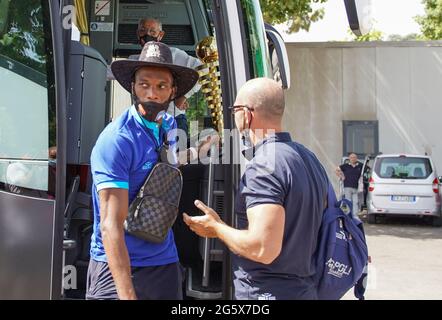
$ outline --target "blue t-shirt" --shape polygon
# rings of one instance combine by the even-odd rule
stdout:
[[[157,124],[144,121],[133,105],[117,119],[106,127],[99,137],[93,149],[91,157],[91,168],[93,180],[92,193],[94,212],[94,222],[90,253],[93,260],[100,262],[107,262],[100,229],[100,222],[99,191],[108,188],[116,188],[127,189],[129,194],[129,204],[135,199],[138,192],[152,169],[158,161],[158,155],[157,148],[162,145],[163,132],[169,133],[167,138],[171,147],[174,148],[176,143],[176,136],[172,130],[176,129],[176,123],[173,117],[168,114],[164,116],[161,128],[157,127]],[[177,252],[172,231],[170,231],[165,241],[160,244],[150,243],[125,233],[125,240],[132,267],[155,266],[164,265],[177,262],[178,258]]]
[[[240,183],[239,192],[236,198],[235,207],[238,229],[248,229],[247,209],[264,204],[275,204],[283,206],[285,210],[285,222],[282,249],[280,254],[271,264],[267,265],[252,261],[236,255],[232,256],[235,281],[235,294],[238,299],[315,299],[316,295],[314,283],[311,276],[316,272],[312,259],[317,243],[317,239],[327,194],[328,178],[325,170],[314,154],[301,145],[291,140],[290,133],[277,133],[257,145],[254,158],[247,167]]]

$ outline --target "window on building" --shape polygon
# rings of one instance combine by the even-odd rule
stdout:
[[[343,148],[344,156],[348,155],[348,153],[352,152],[356,153],[358,157],[363,158],[368,155],[372,155],[373,156],[379,154],[379,142],[378,121],[343,121]]]

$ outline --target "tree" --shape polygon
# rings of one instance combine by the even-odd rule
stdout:
[[[261,7],[263,12],[264,19],[267,23],[272,24],[288,23],[288,32],[297,32],[301,29],[308,31],[312,22],[315,22],[323,18],[324,14],[324,9],[322,8],[315,10],[311,7],[313,3],[324,3],[328,0],[288,0],[284,1],[276,0],[260,0]]]
[[[383,34],[381,31],[374,29],[367,33],[367,34],[360,36],[356,36],[349,28],[349,34],[354,38],[350,41],[364,42],[375,41],[382,41],[383,39]]]
[[[415,17],[415,20],[419,23],[424,39],[429,40],[437,40],[442,39],[442,0],[421,0],[425,7],[425,15]]]
[[[46,73],[45,46],[50,44],[45,42],[45,36],[43,23],[50,23],[49,17],[43,15],[48,14],[48,10],[43,10],[42,5],[40,0],[30,0],[28,1],[10,1],[9,6],[5,6],[3,1],[0,1],[2,9],[8,8],[7,14],[3,13],[5,21],[2,21],[3,29],[2,27],[3,34],[0,35],[0,54],[23,64],[44,74]]]
[[[388,40],[389,41],[414,41],[421,40],[422,36],[418,34],[414,33],[412,33],[405,35],[393,34],[389,35]]]

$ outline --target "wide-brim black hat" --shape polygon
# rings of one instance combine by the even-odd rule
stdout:
[[[134,80],[134,75],[137,70],[143,67],[160,67],[169,69],[174,77],[176,88],[177,86],[176,98],[182,97],[194,87],[199,78],[198,72],[193,69],[186,67],[173,64],[172,54],[170,48],[166,45],[160,42],[147,42],[143,48],[138,60],[123,60],[112,62],[111,69],[115,78],[128,92],[132,93],[132,83]]]

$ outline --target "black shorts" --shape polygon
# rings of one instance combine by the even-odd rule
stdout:
[[[137,298],[141,300],[183,300],[183,269],[179,262],[162,266],[144,267],[132,267],[132,279]],[[89,265],[87,277],[87,285],[86,300],[118,300],[116,288],[108,263],[98,262],[91,259]]]

